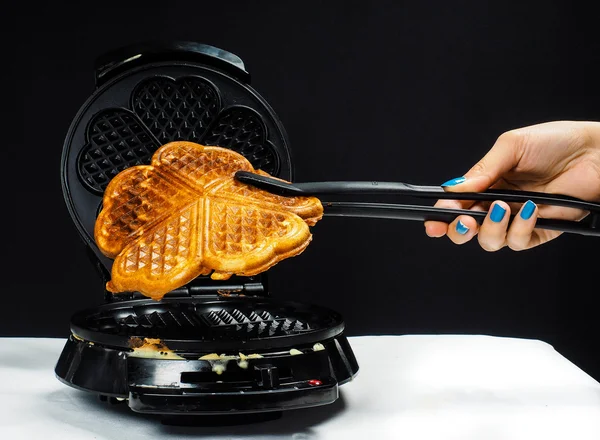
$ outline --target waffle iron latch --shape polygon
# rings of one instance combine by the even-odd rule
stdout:
[[[278,388],[280,384],[278,367],[268,364],[264,365],[258,365],[254,367],[255,372],[256,372],[258,377],[257,384],[260,388],[267,389],[271,389]]]

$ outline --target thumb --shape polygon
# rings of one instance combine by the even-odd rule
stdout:
[[[521,135],[514,132],[506,132],[498,138],[496,142],[486,155],[473,166],[463,177],[450,180],[442,185],[447,192],[480,192],[489,188],[508,172],[516,167],[522,155],[522,147],[523,143]]]

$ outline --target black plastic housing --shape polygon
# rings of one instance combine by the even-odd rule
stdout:
[[[136,292],[114,295],[106,292],[105,303],[76,313],[71,317],[71,334],[56,365],[55,372],[59,380],[74,388],[96,393],[105,399],[125,399],[132,410],[166,416],[216,414],[257,414],[328,404],[338,399],[338,386],[352,379],[358,371],[358,365],[344,333],[344,321],[336,311],[313,305],[278,301],[269,297],[267,273],[252,277],[233,277],[226,281],[215,281],[204,275],[168,294],[160,301],[151,300]],[[243,154],[254,166],[286,180],[292,180],[292,165],[288,139],[282,124],[271,107],[249,84],[250,76],[240,58],[224,50],[192,42],[146,43],[122,48],[99,58],[96,64],[96,88],[74,118],[66,136],[61,163],[61,180],[65,202],[75,225],[102,277],[97,282],[106,283],[113,263],[100,252],[93,239],[94,224],[101,207],[103,192],[111,178],[127,167],[149,163],[153,152],[166,142],[184,140],[230,148]],[[162,341],[171,356],[141,357],[131,341],[145,339]],[[213,353],[236,357],[225,361],[225,371],[214,370],[215,362],[199,358]],[[250,353],[258,357],[244,359]]]

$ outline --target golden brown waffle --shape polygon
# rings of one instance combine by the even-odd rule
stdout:
[[[283,197],[240,183],[234,179],[235,172],[239,170],[268,174],[255,170],[243,156],[228,149],[204,146],[189,142],[172,142],[161,147],[154,153],[151,165],[135,166],[122,171],[111,180],[104,194],[103,207],[95,223],[95,240],[101,251],[107,256],[114,259],[111,281],[107,282],[107,289],[112,292],[136,291],[155,299],[160,299],[168,292],[184,285],[198,276],[211,274],[212,279],[227,279],[233,274],[249,276],[261,273],[280,261],[299,254],[306,248],[312,238],[309,228],[322,218],[323,208],[319,200],[313,197]]]

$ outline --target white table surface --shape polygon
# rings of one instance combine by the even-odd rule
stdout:
[[[114,405],[99,401],[96,395],[72,389],[55,379],[54,367],[64,344],[64,339],[24,338],[0,338],[0,439],[53,440],[119,439],[124,440],[215,438],[224,439],[398,439],[549,440],[600,439],[600,384],[561,355],[545,342],[483,336],[366,336],[349,338],[361,369],[354,380],[341,387],[339,400],[328,406],[286,412],[277,420],[233,427],[177,427],[165,425],[156,417],[133,413],[126,404]]]

